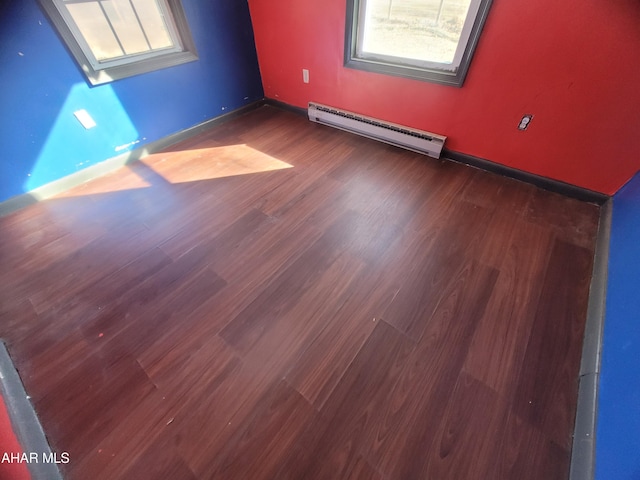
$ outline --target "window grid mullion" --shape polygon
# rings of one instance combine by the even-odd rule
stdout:
[[[129,0],[129,3],[134,13],[136,20],[141,31],[144,37],[149,51],[153,51],[153,49],[151,45],[145,30],[142,24],[140,19],[136,8],[132,1],[133,0]]]
[[[127,54],[122,44],[118,35],[115,30],[111,21],[107,13],[102,4],[104,2],[100,1],[97,2],[115,38],[122,52],[123,56]]]

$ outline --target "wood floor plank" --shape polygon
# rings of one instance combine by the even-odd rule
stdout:
[[[362,169],[345,183],[345,189],[339,202],[360,213],[366,218],[375,220],[379,222],[395,226],[402,229],[413,215],[420,209],[432,194],[437,168],[432,164],[394,147],[387,146],[373,156],[373,160],[366,169]]]
[[[232,221],[229,225],[224,227],[219,224],[215,226],[209,225],[204,228],[200,225],[188,228],[160,244],[160,249],[168,254],[171,258],[176,259],[198,246],[203,245],[207,246],[209,251],[209,257],[206,261],[215,262],[215,258],[225,258],[232,254],[237,245],[269,218],[261,212],[253,209],[240,216],[236,214],[228,215]],[[220,233],[211,239],[211,228]],[[223,212],[216,212],[218,218],[226,216]]]
[[[392,299],[394,291],[384,277],[374,275],[371,268],[365,268],[359,271],[349,288],[336,298],[335,304],[338,308],[326,320],[325,326],[303,352],[302,350],[286,374],[286,379],[307,399],[317,408],[321,409],[366,341],[381,319],[381,314]]]
[[[332,211],[317,221],[312,221],[303,216],[293,215],[282,218],[276,218],[272,217],[255,230],[255,234],[243,242],[233,256],[221,257],[216,257],[214,261],[214,268],[224,278],[231,283],[244,283],[261,284],[270,279],[277,272],[285,269],[296,260],[308,246],[316,242],[323,234],[324,226],[332,223],[336,218],[336,212]],[[287,240],[294,236],[297,241],[292,243]]]
[[[21,344],[21,340],[29,337],[32,333],[33,326],[38,323],[38,316],[32,304],[26,299],[13,299],[10,297],[3,297],[0,306],[0,337],[6,339],[5,342],[15,350]],[[25,363],[29,359],[27,355],[20,355]]]
[[[120,474],[116,472],[109,472],[109,476],[105,476],[103,471],[99,471],[98,475],[91,477],[96,479],[103,478],[114,478],[114,474],[127,478],[134,478],[138,479],[151,478],[169,478],[173,480],[198,480],[196,474],[192,471],[179,454],[175,450],[167,439],[163,437],[152,443],[139,455],[135,462],[130,467]]]
[[[547,227],[551,226],[558,237],[568,242],[591,249],[593,244],[593,239],[597,231],[599,211],[598,206],[553,193],[543,191],[538,189],[534,191],[524,215],[529,220]]]
[[[128,313],[111,312],[83,328],[83,333],[88,340],[96,344],[105,343],[114,346],[116,351],[121,348],[131,351],[137,358],[152,345],[156,343],[166,330],[170,329],[175,323],[183,320],[216,295],[220,290],[225,288],[226,283],[212,271],[206,269],[196,275],[170,295],[165,296],[148,308],[141,311],[134,310]],[[138,318],[139,322],[131,323],[131,318]]]
[[[351,225],[357,220],[357,215],[351,212],[347,212],[312,245],[291,265],[285,270],[244,310],[227,325],[221,332],[221,336],[230,344],[241,352],[247,352],[272,324],[277,316],[284,314],[295,304],[297,297],[303,294],[322,274],[333,262],[338,255],[342,244],[347,240]]]
[[[356,283],[364,269],[362,262],[341,254],[329,267],[312,287],[298,297],[296,303],[291,309],[275,318],[260,338],[250,350],[243,354],[243,361],[249,364],[266,368],[281,376],[287,371],[300,363],[299,356],[308,354],[334,318],[339,317],[343,304],[342,297],[346,298],[349,292],[354,290]],[[356,338],[367,335],[362,332],[356,332]],[[298,389],[301,394],[309,400],[304,390]],[[336,302],[327,302],[327,298],[335,298]],[[330,352],[325,350],[325,355],[330,357]]]
[[[196,471],[204,478],[235,479],[239,478],[266,479],[274,478],[281,457],[292,448],[296,438],[306,424],[317,412],[293,389],[282,381],[274,385],[257,404],[256,408],[238,426],[235,434],[230,438],[220,456],[201,470]]]
[[[6,285],[4,295],[20,299],[29,298],[37,312],[41,313],[66,299],[82,289],[97,282],[102,275],[111,273],[130,262],[143,252],[146,247],[141,247],[141,240],[146,229],[143,225],[132,226],[126,225],[99,238],[72,254],[44,268],[38,268],[30,271],[23,277],[23,281],[17,285]],[[47,289],[34,289],[30,283],[47,282]],[[107,252],[113,253],[114,257],[110,258],[103,254]],[[127,247],[129,242],[136,246],[132,248]],[[102,251],[102,255],[96,254]]]
[[[315,223],[323,220],[328,221],[335,219],[335,213],[331,216],[331,210],[335,211],[334,201],[340,198],[344,193],[344,186],[338,182],[332,180],[326,176],[322,176],[313,182],[305,186],[298,195],[292,196],[289,201],[278,204],[278,208],[269,209],[268,198],[259,200],[260,210],[270,212],[271,217],[277,219],[283,219],[284,221],[293,225],[313,218]]]
[[[590,275],[593,257],[586,249],[558,240],[553,245],[543,287],[538,304],[514,400],[514,411],[544,433],[557,444],[568,449],[571,441],[571,432],[575,414],[575,401],[578,385],[578,376]],[[569,271],[574,281],[569,283],[562,279]],[[574,299],[584,297],[579,307],[575,306]]]
[[[74,228],[73,225],[65,227],[47,221],[22,235],[15,231],[11,234],[16,236],[9,250],[0,247],[3,268],[0,272],[0,279],[4,285],[8,285],[16,279],[16,274],[25,275],[35,269],[44,268],[56,262],[61,258],[65,258],[106,233],[106,228],[98,223],[83,222],[82,228]]]
[[[431,191],[427,201],[417,208],[410,222],[410,228],[423,235],[434,229],[438,230],[450,224],[451,218],[455,213],[462,201],[461,196],[464,190],[473,177],[474,171],[462,165],[447,161],[441,161],[432,166],[436,169],[434,174],[423,188]],[[488,210],[480,208],[480,212]]]
[[[58,450],[64,445],[64,451],[68,451],[71,457],[80,458],[89,454],[93,447],[93,439],[104,435],[117,427],[120,422],[117,413],[127,410],[128,406],[136,404],[154,391],[154,387],[145,373],[132,356],[123,355],[107,364],[101,354],[95,354],[73,370],[65,374],[63,378],[41,398],[34,399],[34,406],[43,417],[43,427],[55,437],[53,444]],[[83,405],[80,410],[77,405]]]
[[[139,363],[155,386],[163,395],[164,399],[181,398],[188,398],[189,392],[196,388],[215,383],[222,373],[231,368],[238,362],[232,350],[217,336],[206,342],[202,341],[198,344],[181,342],[178,340],[187,340],[174,337],[174,341],[169,344],[165,354],[161,356],[152,354],[148,350],[140,356]],[[167,342],[170,340],[162,338]]]
[[[176,445],[175,431],[172,427],[172,421],[181,407],[184,398],[167,399],[161,392],[154,391],[121,414],[122,421],[109,432],[103,433],[97,441],[91,442],[92,452],[72,464],[73,468],[70,473],[72,478],[108,479],[113,478],[131,478],[127,473],[132,469],[136,469],[136,465],[146,466],[148,470],[140,472],[140,476],[135,478],[147,479],[158,478],[150,473],[155,470],[156,464],[147,464],[150,455],[154,454],[154,447],[162,448],[155,451],[156,455],[171,459],[172,463],[179,455]],[[163,460],[157,458],[153,460],[162,464]]]
[[[426,326],[420,341],[406,362],[395,384],[390,390],[388,402],[382,410],[378,427],[367,440],[366,446],[367,458],[381,471],[396,478],[424,478],[428,459],[421,452],[428,451],[433,443],[435,434],[448,402],[441,402],[442,398],[451,398],[476,328],[483,314],[496,281],[497,271],[481,265],[474,261],[469,261],[457,274],[444,293],[438,306],[426,321]]]
[[[501,440],[503,436],[507,417],[504,400],[494,391],[487,386],[462,372],[453,391],[447,410],[442,419],[440,426],[434,436],[434,442],[429,450],[425,478],[462,478],[470,480],[477,479],[497,478],[492,475]]]
[[[412,260],[418,268],[413,267],[408,263],[398,270],[405,278],[396,296],[383,314],[384,319],[417,341],[422,337],[426,322],[449,288],[450,283],[456,281],[456,274],[466,265],[472,241],[486,225],[483,221],[487,213],[469,204],[460,203],[457,216],[451,218],[451,224],[437,233],[432,243],[427,235],[428,245],[419,245],[417,257]]]
[[[329,183],[322,177],[328,173],[333,165],[342,165],[353,151],[354,147],[345,143],[338,143],[328,148],[323,148],[318,144],[310,144],[302,143],[306,148],[300,149],[299,153],[301,160],[295,162],[296,166],[290,180],[271,191],[259,200],[260,210],[271,216],[279,216],[284,211],[291,209],[296,203],[305,198],[310,187],[317,187]],[[302,159],[309,165],[301,167]]]
[[[504,179],[497,175],[480,170],[473,171],[470,181],[465,186],[461,194],[461,199],[472,204],[491,210],[498,208],[500,204],[500,194],[503,187],[506,183]]]
[[[446,160],[437,160],[314,123],[294,114],[266,105],[69,191],[0,219],[0,330],[55,452],[70,452],[70,463],[61,466],[66,479],[186,479],[236,478],[418,480],[567,478],[582,338],[599,208]]]
[[[322,409],[322,413],[328,420],[324,425],[323,434],[315,437],[316,445],[306,447],[315,453],[307,457],[308,464],[299,478],[349,478],[349,473],[360,454],[359,445],[367,431],[373,427],[372,420],[385,403],[389,385],[393,385],[406,357],[414,346],[408,339],[384,322],[379,322],[359,352]]]
[[[512,394],[519,377],[526,350],[523,346],[527,344],[535,318],[535,312],[541,293],[552,247],[555,237],[549,230],[522,219],[516,223],[506,249],[501,251],[502,257],[500,272],[486,310],[475,332],[465,364],[464,369],[485,384],[504,395]]]
[[[487,478],[536,480],[541,478],[555,480],[567,480],[569,473],[568,450],[554,442],[532,425],[518,416],[512,409],[504,433],[499,444],[499,451],[495,459],[492,472]]]
[[[214,382],[204,385],[191,394],[173,420],[172,425],[176,432],[176,447],[189,466],[201,478],[212,478],[203,472],[217,469],[230,453],[223,454],[229,443],[234,441],[253,416],[265,406],[260,404],[281,381],[268,373],[247,365],[238,360],[228,364]],[[252,459],[244,459],[248,462]]]
[[[60,341],[64,341],[65,337],[92,322],[97,322],[101,318],[112,316],[124,316],[124,310],[120,308],[122,299],[131,298],[130,289],[134,286],[139,286],[138,282],[145,284],[143,279],[148,276],[152,276],[168,264],[168,257],[158,250],[154,248],[145,253],[130,263],[111,273],[107,272],[106,276],[99,281],[100,288],[96,289],[95,283],[91,283],[74,292],[73,296],[66,302],[58,302],[48,309],[40,313],[35,321],[38,329],[38,335],[26,335],[19,344],[27,356],[33,357],[54,346]],[[135,302],[140,302],[141,298],[137,297]]]

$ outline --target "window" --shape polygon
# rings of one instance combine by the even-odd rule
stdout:
[[[95,85],[195,60],[197,55],[180,0],[39,0],[91,84]]]
[[[406,77],[454,86],[462,86],[480,33],[492,0],[347,0],[347,16],[345,50],[345,66],[375,72]]]

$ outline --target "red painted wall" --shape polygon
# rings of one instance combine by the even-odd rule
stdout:
[[[640,168],[640,2],[636,0],[495,0],[464,85],[461,89],[349,69],[342,66],[346,0],[249,0],[264,90],[267,97],[300,107],[314,101],[448,136],[447,148],[604,193],[613,194]],[[519,120],[527,112],[535,116],[527,132],[517,131]],[[303,84],[302,68],[310,69],[310,84]]]

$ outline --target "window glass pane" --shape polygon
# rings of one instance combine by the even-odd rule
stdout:
[[[471,0],[365,0],[364,5],[364,26],[361,43],[359,50],[363,55],[370,54],[397,57],[419,61],[450,64],[454,63],[455,56]]]
[[[198,56],[180,0],[39,0],[91,84],[97,85],[148,72],[197,60]]]
[[[97,2],[85,3],[65,3],[67,9],[90,48],[93,54],[98,61],[121,56],[124,53],[120,47],[100,7]]]
[[[108,0],[101,3],[127,55],[149,51],[150,47],[147,41],[129,0]]]
[[[156,49],[172,47],[174,44],[169,33],[165,20],[161,12],[156,0],[131,0],[137,13],[152,48]]]

